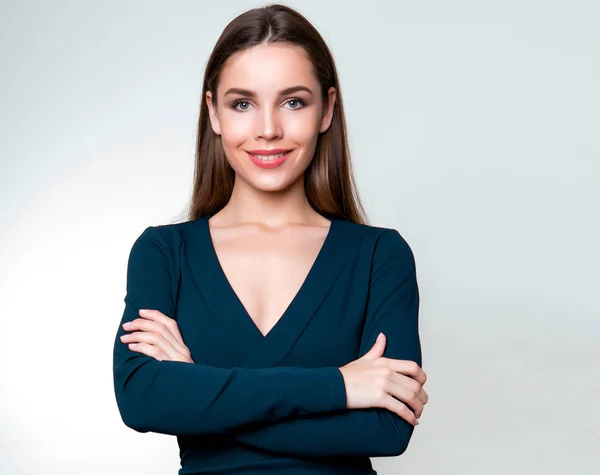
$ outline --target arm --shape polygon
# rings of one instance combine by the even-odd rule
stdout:
[[[124,313],[115,340],[113,354],[113,372],[115,396],[123,422],[138,432],[154,432],[172,435],[191,435],[225,433],[252,423],[278,420],[346,408],[345,388],[342,374],[337,367],[309,369],[284,367],[260,369],[233,368],[227,369],[173,361],[159,361],[146,355],[132,351],[118,338],[126,332],[122,329],[122,323],[138,318],[138,310],[144,308],[156,309],[168,316],[175,316],[175,306],[172,275],[176,272],[158,227],[148,227],[135,242],[130,253],[127,271],[127,288]]]
[[[235,439],[251,446],[280,453],[299,456],[334,456],[345,455],[378,457],[400,455],[405,451],[414,430],[413,426],[396,414],[383,408],[345,410],[341,413],[308,415],[291,421],[282,421],[235,433]],[[413,253],[408,245],[396,230],[388,230],[381,235],[375,252],[365,324],[360,349],[362,357],[373,345],[380,331],[388,337],[384,357],[416,361],[421,367],[422,359],[418,325],[419,294]]]

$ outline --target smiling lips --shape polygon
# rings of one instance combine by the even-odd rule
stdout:
[[[273,149],[269,150],[255,150],[247,151],[248,155],[253,162],[258,166],[262,168],[274,168],[279,166],[289,157],[291,150],[281,149]]]

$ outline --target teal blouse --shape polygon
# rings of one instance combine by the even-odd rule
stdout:
[[[384,357],[422,362],[418,325],[419,295],[414,257],[410,247],[398,231],[333,219],[324,243],[301,288],[279,321],[265,336],[259,331],[229,284],[214,250],[207,216],[190,222],[147,227],[134,243],[128,259],[125,307],[114,342],[113,367],[115,398],[124,424],[137,431],[176,435],[182,460],[179,475],[206,474],[253,474],[275,473],[281,475],[374,474],[369,457],[396,456],[405,452],[415,427],[385,408],[346,409],[346,393],[340,367],[366,354],[381,331],[388,337]],[[159,360],[131,350],[118,338],[126,333],[121,324],[136,319],[140,308],[155,309],[175,319],[195,364]]]

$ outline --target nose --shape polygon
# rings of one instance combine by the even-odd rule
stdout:
[[[258,116],[257,119],[255,139],[273,140],[281,137],[282,133],[282,128],[277,111],[272,110],[271,108],[265,107]]]

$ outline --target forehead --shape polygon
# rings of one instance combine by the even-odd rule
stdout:
[[[254,90],[260,95],[273,95],[279,90],[298,85],[305,85],[313,88],[319,85],[314,73],[313,66],[303,48],[299,46],[287,43],[274,43],[254,46],[234,54],[226,62],[222,72],[218,87],[219,91],[223,92],[232,87]]]

